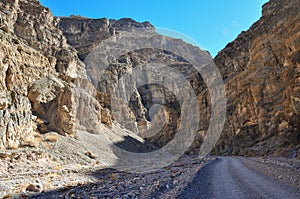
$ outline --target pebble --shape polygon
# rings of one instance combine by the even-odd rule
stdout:
[[[29,184],[26,188],[26,191],[29,192],[37,192],[41,193],[43,190],[43,186],[39,183],[31,183],[33,184]]]

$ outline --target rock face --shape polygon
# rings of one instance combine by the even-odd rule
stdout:
[[[110,48],[112,45],[101,44],[102,41],[113,37],[121,32],[135,31],[141,31],[147,33],[147,34],[156,32],[155,31],[154,27],[148,22],[139,23],[129,18],[124,18],[119,20],[105,19],[107,18],[97,19],[91,19],[78,16],[73,16],[69,17],[61,17],[57,19],[59,21],[58,25],[70,45],[74,46],[78,52],[79,58],[83,61],[94,49],[100,45]],[[106,80],[101,82],[99,79],[101,75],[97,69],[99,66],[88,67],[87,72],[93,84],[99,91],[97,99],[106,110],[102,117],[102,121],[110,126],[112,122],[106,121],[106,114],[110,119],[111,101],[111,95],[114,88],[111,86],[118,84],[118,75],[123,74],[131,70],[139,63],[126,62],[131,59],[127,56],[119,59],[112,67],[114,71],[110,70],[106,76]],[[131,121],[130,124],[125,124],[125,127],[136,132],[138,131],[137,124],[131,124],[140,121],[146,121],[145,116],[145,108],[142,104],[141,97],[136,89],[135,92],[136,100],[131,109],[126,106],[121,106],[122,102],[118,100],[116,107],[120,105],[119,116],[124,116],[124,121]],[[129,100],[125,100],[125,104],[129,104]],[[131,82],[133,86],[136,83]]]
[[[218,154],[249,155],[279,155],[295,157],[300,150],[300,118],[299,111],[300,81],[299,77],[300,67],[300,14],[299,12],[300,2],[296,0],[272,0],[263,6],[262,17],[247,31],[241,33],[234,41],[230,43],[218,54],[214,60],[219,67],[225,81],[227,90],[228,100],[227,120],[221,137],[215,151]]]
[[[80,88],[84,85],[85,92],[95,97],[97,94],[85,82],[87,78],[84,65],[77,56],[77,51],[66,42],[66,40],[57,26],[57,19],[54,18],[48,9],[40,5],[39,1],[33,0],[6,0],[0,2],[0,67],[0,85],[1,89],[0,112],[0,148],[16,148],[21,145],[37,146],[35,136],[39,133],[45,133],[51,131],[55,131],[61,134],[73,136],[75,134],[75,130],[80,128],[81,124],[76,111],[79,105],[83,103],[83,92],[79,92]],[[101,123],[101,108],[94,109],[100,104],[94,99],[90,104],[90,109],[87,108],[85,113],[94,111],[100,117],[95,117]],[[105,122],[109,123],[109,117],[107,116]],[[91,117],[95,115],[88,113]]]
[[[119,20],[105,19],[107,18],[97,19],[93,19],[85,18],[78,16],[74,16],[72,17],[62,17],[58,18],[59,23],[59,27],[62,31],[64,35],[67,39],[69,44],[73,46],[77,49],[78,53],[80,59],[84,60],[89,53],[96,47],[100,44],[101,41],[106,39],[116,34],[120,31],[126,31],[134,29],[137,29],[149,32],[154,32],[155,28],[148,22],[139,23],[133,20],[128,18],[124,18]]]
[[[143,45],[147,46],[147,42],[158,43],[166,48],[173,49],[186,45],[183,41],[164,37],[154,33],[154,27],[146,22],[139,24],[129,19],[122,19],[118,21],[103,19],[94,20],[80,17],[74,17],[68,18],[64,17],[60,19],[59,26],[70,44],[74,46],[79,52],[79,57],[85,60],[87,73],[93,84],[100,92],[98,98],[102,106],[113,112],[112,116],[125,127],[150,141],[161,148],[173,139],[181,125],[181,116],[185,114],[182,110],[188,107],[179,103],[180,99],[177,99],[172,90],[168,90],[168,88],[175,90],[183,96],[187,98],[191,96],[179,82],[172,82],[171,79],[176,77],[170,73],[168,74],[160,68],[155,69],[154,64],[163,64],[170,68],[177,73],[183,75],[192,86],[196,96],[203,92],[207,94],[195,99],[200,101],[205,114],[201,114],[201,122],[197,131],[206,129],[208,125],[203,119],[208,120],[209,116],[207,113],[209,109],[204,106],[204,101],[209,97],[207,89],[201,76],[184,58],[177,55],[173,52],[152,48],[147,48],[143,47],[133,51],[129,50],[119,57],[116,57],[116,61],[109,63],[105,62],[98,64],[89,64],[91,58],[98,56],[97,61],[104,59],[118,51],[122,51],[122,47],[125,46],[129,49],[134,49],[138,43],[137,41],[145,41]],[[207,64],[211,59],[208,53],[190,45],[189,49],[190,55],[187,53],[186,56],[190,56],[192,54],[201,54],[201,64]],[[197,128],[192,122],[188,122],[185,126]],[[105,71],[100,71],[101,65],[107,65]],[[153,81],[159,82],[163,84],[148,84]],[[119,40],[124,40],[124,45],[118,44]],[[138,75],[134,75],[135,71],[143,71]],[[148,135],[149,131],[155,132],[154,135]],[[155,118],[150,115],[154,113],[158,113]],[[170,81],[163,80],[168,77]],[[126,78],[122,76],[132,75]],[[150,70],[146,71],[147,65]],[[140,85],[143,81],[145,85]],[[101,80],[102,73],[104,76]]]
[[[77,50],[68,44],[58,25],[59,19],[52,16],[51,12],[36,0],[6,0],[0,2],[0,89],[0,148],[17,148],[24,145],[35,146],[39,144],[38,138],[40,133],[55,132],[64,135],[74,137],[78,131],[101,134],[104,130],[112,135],[112,116],[100,99],[106,94],[100,93],[87,79],[84,63],[79,59]],[[131,27],[147,27],[148,32],[154,31],[153,26],[146,22],[142,24],[129,19],[124,19],[117,21],[110,19],[108,29],[105,24],[107,20],[95,20],[93,28],[84,30],[81,36],[87,39],[91,39],[94,31],[98,28],[106,34],[115,35],[115,29],[122,30]],[[76,24],[81,24],[76,22],[74,26],[78,28]],[[130,135],[124,131],[124,135]]]
[[[299,47],[299,13],[297,9],[299,1],[272,0],[263,7],[263,16],[247,31],[240,34],[236,40],[230,43],[213,59],[219,68],[225,82],[228,100],[227,119],[222,135],[214,151],[215,154],[252,155],[263,155],[268,154],[288,156],[297,156],[300,141],[299,128]],[[127,31],[136,27],[147,27],[152,33],[153,27],[145,22],[140,26],[128,19],[117,21],[102,19],[95,20],[78,17],[60,19],[59,25],[68,42],[78,50],[80,59],[84,59],[94,48],[104,40],[117,34],[121,31]],[[92,83],[101,91],[99,99],[104,107],[111,109],[110,97],[111,89],[108,85],[117,84],[120,74],[127,73],[139,65],[140,59],[145,64],[149,63],[151,56],[158,52],[148,52],[144,53],[142,51],[126,55],[115,62],[115,70],[107,70],[110,77],[100,84],[97,80]],[[154,92],[150,88],[138,88],[126,103],[132,103],[129,108],[122,107],[120,101],[115,102],[127,120],[137,121],[135,125],[126,127],[137,132],[140,126],[149,124],[149,106],[153,104],[144,94]],[[202,88],[197,92],[199,107],[202,111],[197,137],[191,148],[199,148],[207,131],[210,115],[210,96],[200,77],[195,77],[196,87]],[[166,144],[176,133],[175,129],[165,128],[158,137],[153,137],[149,139],[159,146]],[[173,121],[179,120],[175,113],[179,110],[178,106],[172,111],[168,110],[166,115],[175,117]],[[169,63],[183,68],[186,63],[174,62]],[[97,74],[94,67],[93,71],[88,71],[89,75]],[[161,96],[172,98],[164,91]],[[175,122],[171,127],[176,127],[179,122]],[[127,83],[121,82],[125,89]]]
[[[84,69],[82,64],[77,57],[76,52],[72,47],[67,44],[65,39],[61,32],[57,26],[57,20],[52,15],[49,9],[42,6],[40,4],[37,0],[6,0],[1,2],[1,16],[3,23],[2,27],[27,42],[27,45],[42,53],[46,57],[48,58],[52,66],[55,66],[58,72],[74,78],[77,77],[84,77]]]
[[[111,108],[115,118],[128,129],[135,132],[153,143],[157,146],[161,147],[165,145],[173,139],[182,124],[182,117],[188,109],[188,105],[181,101],[181,97],[190,98],[194,97],[187,90],[183,83],[181,83],[179,77],[175,83],[172,79],[176,77],[175,74],[161,72],[161,67],[156,68],[151,66],[151,64],[158,63],[163,63],[173,71],[184,76],[190,84],[194,83],[193,91],[197,92],[194,99],[198,101],[197,95],[205,92],[206,88],[202,78],[197,71],[192,70],[193,66],[185,60],[175,54],[156,49],[140,49],[126,54],[121,57],[106,70],[104,79],[98,83],[98,89],[102,92],[112,96],[111,103],[107,108]],[[152,70],[147,71],[144,66],[148,64]],[[131,74],[133,78],[127,78],[122,79],[122,77]],[[135,76],[133,71],[144,71]],[[191,122],[187,122],[185,126],[193,126]],[[190,111],[188,117],[193,117],[193,113]],[[199,128],[206,128],[201,123]],[[203,52],[203,57],[209,56]],[[148,81],[142,81],[143,77]],[[164,80],[167,76],[169,80]],[[117,92],[113,91],[117,88]]]
[[[33,145],[36,126],[35,121],[35,117],[32,113],[31,104],[27,96],[28,92],[27,85],[32,82],[47,75],[55,72],[55,68],[42,53],[28,46],[26,42],[13,34],[13,29],[17,16],[17,12],[15,9],[19,2],[11,1],[2,1],[0,8],[1,15],[0,46],[0,55],[1,75],[0,77],[1,81],[0,85],[1,89],[0,132],[0,147],[16,148],[20,145]]]

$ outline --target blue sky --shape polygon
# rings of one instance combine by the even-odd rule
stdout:
[[[180,33],[178,37],[183,34],[187,38],[191,38],[204,49],[209,51],[213,57],[231,41],[234,40],[241,31],[246,30],[261,16],[261,7],[268,0],[172,0],[104,0],[66,0],[62,1],[54,0],[39,0],[43,5],[50,8],[52,12],[55,16],[68,16],[72,14],[93,18],[104,18],[102,17],[117,19],[128,17],[140,22],[147,21],[151,22],[155,27],[172,30]],[[163,31],[164,34],[168,34],[173,31]],[[173,32],[171,35],[177,37]]]

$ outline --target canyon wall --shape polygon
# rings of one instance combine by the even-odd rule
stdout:
[[[226,84],[226,89],[228,100],[227,107],[227,119],[222,136],[215,150],[216,154],[251,155],[262,155],[271,154],[295,157],[299,154],[300,140],[300,105],[299,101],[300,91],[300,22],[300,14],[299,12],[300,2],[296,0],[272,0],[263,6],[262,17],[247,30],[241,33],[234,41],[230,43],[215,57],[214,62],[218,65]]]
[[[49,9],[45,8],[36,0],[5,0],[0,2],[0,64],[1,68],[0,77],[1,96],[0,105],[0,148],[14,148],[27,145],[36,147],[39,143],[39,134],[54,131],[64,135],[74,136],[76,129],[82,128],[79,117],[83,117],[83,115],[76,114],[79,106],[83,103],[87,103],[84,114],[93,117],[92,122],[95,120],[101,124],[101,113],[105,116],[107,111],[102,109],[97,101],[84,99],[85,96],[96,97],[98,92],[87,81],[87,77],[84,65],[77,56],[77,50],[69,45],[57,25],[57,19],[53,17]],[[84,86],[85,93],[79,89]],[[110,119],[108,117],[106,123],[109,123]]]
[[[85,62],[87,74],[93,84],[99,91],[98,99],[102,106],[110,110],[113,117],[125,127],[158,146],[162,147],[169,143],[183,126],[189,129],[185,132],[198,132],[200,141],[203,137],[208,127],[208,121],[210,116],[209,99],[207,88],[201,75],[187,60],[192,58],[195,54],[199,56],[199,60],[198,64],[203,66],[213,61],[208,52],[202,51],[198,48],[187,44],[181,40],[163,36],[156,33],[153,26],[147,22],[138,23],[130,19],[121,19],[117,21],[105,19],[90,19],[77,16],[68,18],[64,17],[59,19],[59,26],[70,44],[72,44],[77,50],[81,59]],[[187,99],[192,98],[191,94],[195,96],[195,101],[200,101],[199,112],[196,117],[192,111],[188,110],[188,104],[180,104],[180,96]],[[189,93],[179,79],[172,81],[178,74],[182,75],[192,87],[192,93]],[[124,46],[128,49],[120,57],[116,57],[110,64],[108,58],[123,50]],[[182,118],[185,114],[188,117],[187,122],[182,125]],[[193,118],[200,118],[200,122],[195,125]],[[151,110],[158,114],[154,117],[151,117]],[[188,52],[184,54],[185,57],[180,56],[176,51],[181,53]],[[134,75],[136,71],[140,71],[139,75]],[[96,63],[90,63],[91,59]],[[201,145],[199,140],[197,147]],[[139,49],[134,49],[139,45]],[[160,82],[155,84],[150,82]],[[177,95],[173,92],[177,90]],[[169,72],[165,71],[169,68]],[[144,85],[140,84],[144,81]]]
[[[262,17],[246,31],[242,32],[235,40],[227,45],[214,59],[215,63],[219,68],[226,85],[227,98],[227,116],[222,135],[212,153],[222,155],[280,155],[293,157],[298,156],[300,139],[299,130],[299,31],[299,13],[297,9],[299,2],[295,0],[273,0],[263,6]],[[73,18],[61,18],[59,25],[67,39],[79,52],[79,57],[83,58],[105,39],[112,37],[120,31],[118,26],[114,28],[110,20],[106,19],[93,20],[79,17]],[[208,128],[210,115],[210,96],[203,84],[203,80],[200,75],[196,80],[196,87],[202,87],[198,93],[199,107],[202,112],[197,136],[190,151],[200,147]],[[142,89],[136,92],[135,105],[125,111],[130,118],[138,124],[148,122],[147,117],[150,101],[144,101]],[[167,128],[155,139],[149,139],[160,146],[167,143],[177,131]],[[118,61],[126,70],[131,70],[139,63],[135,63],[131,60],[138,60],[133,55],[129,55],[127,63],[125,58]],[[134,22],[123,24],[122,21],[131,21],[128,19],[121,19],[123,30],[127,31],[136,27]],[[110,93],[102,84],[93,83],[104,93]],[[140,55],[144,60],[147,64],[147,57],[152,54],[148,52]],[[171,63],[176,64],[184,68],[184,63]],[[148,28],[153,33],[151,24]],[[132,130],[137,129],[132,127],[127,126]],[[111,79],[118,79],[112,75]],[[99,27],[96,32],[94,27]],[[176,122],[171,126],[176,127]],[[169,96],[163,93],[164,97]],[[93,70],[90,74],[95,74]]]

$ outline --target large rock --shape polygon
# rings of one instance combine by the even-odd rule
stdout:
[[[98,92],[89,81],[82,79],[76,79],[74,83],[68,83],[60,79],[53,76],[48,76],[31,84],[29,88],[29,92],[28,96],[33,106],[33,112],[40,120],[38,128],[40,132],[44,133],[54,131],[64,135],[75,136],[77,130],[86,131],[90,133],[99,134],[101,133],[101,129],[105,128],[100,124],[104,124],[107,128],[112,128],[112,119],[108,110],[102,107],[98,101],[96,100]]]
[[[70,135],[74,135],[74,123],[73,118],[70,111],[72,108],[71,97],[72,93],[66,82],[64,82],[54,76],[50,76],[34,82],[30,85],[28,97],[32,103],[33,107],[34,114],[43,122],[39,124],[39,128],[40,132],[45,133],[51,131],[55,131],[59,133],[64,135],[66,134]]]

